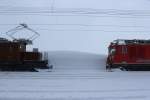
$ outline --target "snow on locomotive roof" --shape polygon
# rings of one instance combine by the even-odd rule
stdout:
[[[2,43],[11,42],[7,39],[5,38],[1,38],[0,36],[0,43]]]
[[[32,44],[32,40],[25,39],[21,39],[20,37],[20,39],[16,39],[12,40],[12,41],[5,38],[0,37],[0,43],[16,43],[28,45],[26,44]]]
[[[120,45],[133,44],[150,44],[150,40],[146,40],[138,39],[129,40],[125,39],[119,39],[115,40],[111,43]]]

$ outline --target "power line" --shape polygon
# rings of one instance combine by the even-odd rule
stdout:
[[[55,8],[55,11],[78,11],[82,12],[80,11],[88,12],[86,11],[91,12],[99,12],[100,11],[107,12],[105,11],[110,12],[125,12],[129,13],[130,12],[135,13],[139,13],[140,12],[141,13],[146,12],[144,13],[149,13],[150,10],[133,10],[127,9],[127,10],[113,9],[100,9],[86,8]],[[25,9],[23,10],[27,10],[28,8],[29,11],[32,10],[38,11],[40,9],[45,9],[48,11],[50,10],[47,10],[49,8],[47,7],[48,8],[44,7],[40,8],[42,7],[10,7],[12,6],[5,7],[1,7],[0,5],[1,10],[5,10],[12,11],[17,9],[19,11]],[[52,1],[51,6],[52,9],[54,5],[54,1]]]
[[[55,0],[50,0],[52,1],[51,6],[51,12],[53,12],[54,8],[54,6]]]
[[[56,8],[58,9],[54,8],[56,9],[51,8],[52,10],[53,11],[49,10],[43,10],[41,11],[34,9],[35,10],[31,9],[27,9],[29,10],[23,9],[25,10],[18,10],[8,9],[6,10],[2,9],[1,8],[0,13],[8,14],[6,13],[10,14],[9,13],[17,14],[18,12],[19,14],[23,13],[36,14],[47,14],[51,13],[60,14],[73,14],[88,15],[109,15],[114,16],[112,15],[127,16],[147,16],[149,17],[150,15],[149,10],[143,11],[145,10],[124,10],[108,9],[87,9],[89,10],[85,9],[60,9]]]
[[[150,33],[150,31],[145,31],[143,30],[137,31],[138,30],[134,31],[136,30],[132,31],[120,30],[122,31],[116,30],[110,30],[96,29],[54,29],[42,28],[38,28],[35,30],[49,31],[85,31],[89,32],[96,31],[105,32],[109,32],[124,33]],[[62,26],[67,25],[74,25],[72,26],[76,25],[79,26],[77,25],[81,26],[79,25],[84,26],[84,25],[87,26],[92,26],[89,24],[27,24],[30,25],[64,25]],[[132,27],[130,28],[134,27],[137,27],[138,28],[143,26],[119,26],[121,25],[117,26],[118,27]],[[104,26],[107,27],[105,26],[116,27],[114,25],[97,25],[100,26]],[[17,24],[0,24],[0,25],[4,26],[5,25],[19,25]],[[144,25],[143,27],[145,27]]]
[[[117,13],[112,12],[114,13],[110,12],[98,12],[100,13],[95,12],[89,13],[91,12],[71,12],[73,11],[69,12],[64,12],[60,11],[62,12],[58,11],[0,11],[1,14],[48,14],[52,13],[57,14],[62,14],[67,15],[65,14],[79,15],[102,15],[117,16],[131,16],[135,17],[133,16],[138,17],[138,16],[141,17],[139,16],[148,17],[150,16],[150,14],[140,14],[136,13],[138,14],[130,13],[119,13],[115,12]]]
[[[4,16],[8,15],[13,16],[19,16],[17,15],[22,16],[35,16],[48,17],[57,17],[55,16],[60,17],[81,17],[79,18],[83,17],[96,18],[122,18],[133,19],[134,18],[141,19],[146,18],[144,19],[149,19],[150,16],[135,16],[131,17],[121,16],[111,16],[107,15],[109,16],[105,15],[106,16],[102,15],[80,15],[78,14],[74,15],[64,14],[66,15],[62,14],[53,15],[55,14],[52,15],[48,14],[23,14],[15,13],[17,14],[10,13],[12,14],[0,14],[0,16]]]
[[[53,9],[52,11],[46,10],[41,10],[43,11],[28,9],[30,10],[11,10],[13,9],[9,10],[6,10],[2,9],[1,11],[0,9],[0,13],[4,15],[32,15],[47,16],[77,16],[92,17],[112,17],[127,18],[137,18],[141,17],[143,18],[150,17],[150,14],[148,10],[147,11],[137,10],[124,10],[108,9],[87,9],[89,10],[82,9],[84,10],[80,9]],[[53,13],[53,15],[49,14],[52,13]]]
[[[108,32],[114,32],[118,33],[116,32],[123,33],[146,33],[144,32],[149,33],[150,31],[113,31],[109,30],[111,31],[107,30],[88,30],[74,29],[42,29],[38,28],[37,30],[41,30],[52,31],[87,31],[92,32],[90,31],[95,31]]]
[[[133,27],[138,28],[142,27],[145,28],[149,28],[150,26],[142,26],[138,25],[140,26],[136,25],[108,25],[100,24],[102,25],[98,24],[30,24],[32,23],[28,24],[28,25],[32,25],[36,26],[34,25],[39,26],[78,26],[89,27],[93,26],[96,27],[94,26],[98,27],[96,26],[109,27],[131,27],[132,28]],[[17,25],[19,24],[0,24],[0,26],[8,26]]]

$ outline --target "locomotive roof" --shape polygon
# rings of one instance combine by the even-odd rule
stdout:
[[[126,44],[150,44],[150,40],[146,40],[138,39],[129,40],[125,39],[118,39],[116,40],[115,40],[111,43],[116,44],[124,45],[123,44],[125,45]]]
[[[7,39],[5,38],[1,38],[0,36],[0,43],[6,43],[11,42]]]
[[[15,43],[28,45],[26,44],[32,44],[32,41],[27,39],[16,39],[12,40],[12,41],[5,38],[0,37],[0,42],[1,44],[6,43]]]

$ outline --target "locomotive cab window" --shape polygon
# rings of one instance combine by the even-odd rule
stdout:
[[[127,54],[127,47],[123,46],[122,47],[122,54]]]

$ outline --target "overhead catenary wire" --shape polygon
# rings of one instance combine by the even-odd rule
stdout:
[[[46,28],[48,29],[44,28],[38,28],[35,30],[40,31],[58,31],[62,32],[65,31],[65,32],[69,31],[73,32],[77,31],[84,32],[82,31],[89,32],[96,32],[94,31],[101,32],[114,33],[142,33],[140,34],[146,33],[150,33],[150,30],[148,31],[141,30],[137,31],[132,31],[120,30],[122,31],[118,30],[110,30],[96,29],[50,29]]]
[[[123,16],[127,17],[125,16],[140,17],[149,17],[150,15],[149,10],[125,10],[109,9],[85,9],[77,8],[79,9],[72,8],[74,9],[69,8],[71,9],[63,8],[58,8],[60,9],[56,8],[54,10],[53,5],[52,3],[51,8],[51,10],[46,10],[30,9],[24,8],[20,10],[19,8],[19,10],[15,9],[2,9],[1,8],[0,13],[5,14],[14,15],[18,15],[18,14],[22,15],[26,14],[24,15],[28,15],[32,14],[31,15],[37,14],[41,15],[39,14],[43,15],[41,14],[47,14],[47,15],[51,13],[57,14],[59,15],[52,15],[55,16],[69,16],[73,15],[71,16],[94,16],[103,15],[112,17],[116,16],[114,17],[120,16],[118,17],[122,16],[123,18]],[[71,14],[71,15],[67,15],[70,14]]]
[[[7,11],[3,9],[0,10],[1,16],[6,15],[26,15],[30,16],[28,15],[49,16],[61,16],[76,17],[80,16],[81,18],[81,16],[86,17],[110,17],[114,18],[112,17],[123,18],[149,18],[150,16],[149,10],[143,11],[145,10],[124,10],[108,9],[60,9],[56,8],[52,10],[44,10],[40,11],[35,9],[31,10],[33,9],[27,9],[23,8],[25,9],[19,10],[7,9]],[[52,15],[50,14],[53,13]]]
[[[58,16],[63,17],[61,16],[72,17],[82,17],[80,16],[87,17],[107,17],[114,18],[112,17],[123,18],[149,18],[150,16],[149,10],[127,10],[109,9],[99,9],[85,8],[87,9],[82,8],[74,9],[76,8],[71,9],[65,8],[64,9],[56,8],[54,10],[54,5],[52,2],[51,9],[52,10],[42,10],[44,9],[39,10],[34,8],[29,10],[29,8],[24,7],[20,9],[12,7],[14,9],[9,9],[6,7],[0,10],[0,14],[3,14],[0,16],[7,15],[25,15],[30,16],[34,15],[43,16],[49,16],[53,17],[54,16]],[[105,27],[124,27],[141,28],[146,28],[150,26],[132,25],[100,25],[82,24],[28,24],[31,25],[46,25],[64,26],[74,26],[91,27],[96,27],[100,26]],[[111,31],[95,29],[91,30],[79,29],[45,29],[38,29],[36,30],[41,30],[58,31],[95,31],[112,32],[150,32],[148,31]],[[16,25],[14,24],[0,24],[0,26],[9,25]],[[52,13],[54,14],[51,14]]]
[[[54,9],[54,0],[51,6],[51,10],[52,8],[54,11],[63,12],[89,12],[93,13],[94,12],[98,13],[101,12],[99,13],[104,12],[117,12],[126,13],[124,12],[129,13],[149,13],[149,10],[129,10],[131,9],[126,10],[114,9],[100,9],[86,8],[56,8]],[[5,8],[4,10],[3,7],[0,6],[1,10],[0,8],[0,11],[40,11],[38,10],[45,11],[51,11],[47,9],[49,8],[32,7],[18,7],[20,8],[16,7],[10,7],[12,8],[8,7],[8,9]]]
[[[100,27],[98,26],[105,27],[130,27],[128,28],[133,27],[138,28],[143,27],[141,28],[146,28],[150,27],[150,26],[134,25],[120,25],[106,24],[63,24],[65,23],[59,24],[52,24],[44,23],[46,24],[42,23],[44,24],[40,23],[42,24],[36,23],[38,24],[30,23],[27,25],[41,26],[76,26],[89,27]],[[0,24],[0,26],[12,26],[17,25],[19,24],[15,24],[11,23],[13,24],[10,23],[8,24]]]
[[[0,14],[0,16],[6,16],[6,15],[18,17],[18,15],[21,16],[34,16],[38,17],[36,16],[40,17],[38,16],[43,17],[57,17],[55,16],[60,17],[81,17],[79,18],[83,17],[96,18],[119,18],[123,19],[121,18],[126,19],[136,19],[134,18],[139,19],[144,19],[142,18],[146,19],[149,19],[150,16],[133,16],[135,17],[131,16],[133,17],[123,16],[110,16],[104,15],[106,16],[102,15],[77,15],[79,14],[74,15],[70,15],[66,14],[68,15],[64,14],[66,15],[62,14],[53,15],[55,14],[52,15],[48,14],[23,14],[15,13],[17,14],[10,13],[12,14]]]
[[[93,30],[91,29],[92,30],[88,29],[87,30],[85,29],[44,29],[40,28],[42,29],[39,28],[35,30],[37,30],[51,31],[95,31],[108,32],[113,32],[126,33],[144,33],[142,32],[146,33],[150,33],[150,31],[128,31],[124,30],[120,31],[114,30],[106,30],[96,29],[98,30],[94,29]]]
[[[36,28],[36,30],[51,31],[88,31],[92,32],[93,31],[108,32],[113,32],[128,33],[144,33],[142,32],[146,33],[150,33],[150,30],[145,30],[147,31],[143,30],[139,29],[141,30],[132,30],[134,29],[130,30],[120,30],[122,31],[118,30],[114,30],[115,29],[113,28],[113,31],[112,29],[107,30],[105,29],[96,29],[98,28],[94,29],[86,29],[82,28],[74,29],[69,28],[65,29],[67,28],[62,29],[56,28],[57,29],[43,28]],[[31,26],[32,25],[58,25],[56,24],[27,24]],[[0,24],[1,25],[17,25],[15,24]],[[66,24],[69,25],[81,25],[79,24]],[[59,24],[62,25],[64,26],[64,24]],[[121,26],[121,27],[125,27],[125,26]],[[112,27],[113,27],[115,26],[112,25]],[[105,26],[104,26],[105,28],[107,27]],[[129,26],[127,26],[127,27],[131,27]],[[139,27],[140,26],[136,27],[139,28]]]
[[[145,14],[135,13],[126,13],[112,12],[98,12],[100,13],[92,12],[88,13],[90,12],[69,12],[55,11],[0,11],[1,14],[47,14],[47,15],[51,13],[53,13],[57,15],[57,14],[61,15],[59,14],[64,15],[70,14],[71,16],[71,14],[74,15],[102,15],[117,16],[134,16],[132,17],[136,16],[136,17],[140,16],[149,17],[150,15],[149,13]]]

